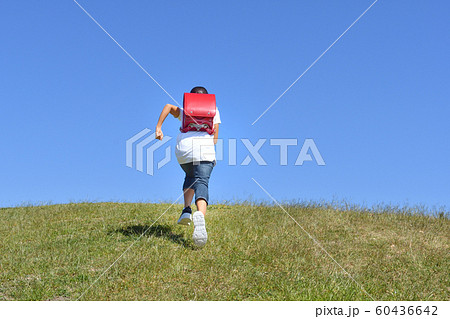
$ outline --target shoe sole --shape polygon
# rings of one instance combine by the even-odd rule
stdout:
[[[181,215],[177,223],[181,225],[189,226],[191,221],[190,215],[192,214],[186,213],[185,213]]]
[[[199,247],[204,247],[207,241],[207,235],[205,219],[203,213],[199,212],[195,212],[193,216],[194,229],[193,238],[194,244]]]

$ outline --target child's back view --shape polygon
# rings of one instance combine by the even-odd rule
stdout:
[[[198,246],[205,246],[207,239],[207,235],[205,221],[205,216],[209,199],[208,185],[211,173],[216,163],[215,154],[215,147],[218,137],[220,118],[219,110],[215,107],[215,99],[214,95],[208,93],[204,87],[195,87],[189,92],[192,94],[185,94],[183,110],[176,106],[168,104],[163,108],[156,127],[156,139],[163,139],[163,134],[161,127],[164,121],[169,113],[182,122],[181,131],[177,138],[177,142],[175,154],[180,165],[185,173],[185,177],[183,185],[184,199],[184,208],[177,224],[189,225],[193,219],[194,225],[193,241]],[[192,211],[190,206],[195,195],[196,210],[191,219]],[[207,94],[204,96],[196,96],[196,94]]]

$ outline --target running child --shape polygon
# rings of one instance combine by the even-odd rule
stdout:
[[[192,220],[194,224],[194,229],[193,238],[194,244],[201,247],[205,245],[207,240],[207,235],[205,219],[209,198],[208,186],[211,173],[216,164],[215,151],[215,145],[217,142],[219,130],[219,124],[221,123],[219,111],[215,105],[215,96],[208,93],[204,87],[194,87],[189,94],[185,93],[183,109],[170,104],[165,105],[161,113],[157,124],[155,137],[161,141],[163,138],[162,125],[169,113],[182,122],[180,132],[177,137],[177,143],[175,152],[178,162],[185,173],[183,186],[184,198],[184,208],[178,221],[178,224],[185,225],[190,225]],[[192,214],[191,204],[194,197],[197,211]],[[207,94],[204,96],[198,96],[196,95]]]

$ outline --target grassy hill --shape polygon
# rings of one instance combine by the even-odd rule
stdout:
[[[83,294],[81,300],[370,300],[369,296],[336,265],[302,230],[287,214],[277,207],[249,205],[211,205],[206,219],[209,237],[207,246],[202,249],[194,248],[191,237],[193,228],[175,225],[182,206],[174,205],[157,222],[152,224],[171,204],[87,203],[9,208],[0,209],[0,300],[75,300]],[[450,223],[447,215],[429,216],[407,212],[382,212],[338,209],[323,205],[298,205],[285,208],[366,290],[375,300],[448,300],[450,295],[449,272],[450,267],[449,252]],[[134,242],[133,246],[86,292],[87,288]],[[149,226],[148,232],[136,241]]]

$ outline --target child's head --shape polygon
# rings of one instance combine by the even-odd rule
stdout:
[[[208,94],[208,90],[207,92],[206,88],[199,86],[197,86],[193,88],[190,92],[191,93],[206,94]]]

